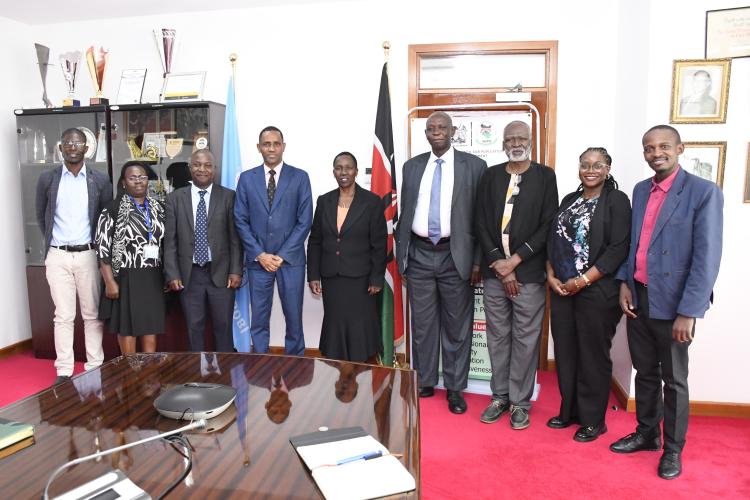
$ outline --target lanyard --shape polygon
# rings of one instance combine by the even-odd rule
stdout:
[[[151,221],[149,210],[148,198],[144,198],[144,203],[142,206],[138,205],[133,196],[129,195],[130,198],[136,208],[144,217],[148,234],[148,243],[152,243],[153,235],[152,231],[153,227]]]

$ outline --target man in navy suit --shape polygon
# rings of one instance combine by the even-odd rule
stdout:
[[[620,304],[627,318],[627,330],[630,353],[636,373],[635,382],[636,411],[638,424],[636,431],[612,444],[609,449],[620,454],[646,450],[656,451],[661,448],[660,423],[663,418],[664,450],[658,468],[659,477],[673,480],[682,472],[681,455],[685,442],[689,409],[688,376],[688,347],[693,340],[696,318],[702,318],[710,305],[713,287],[718,274],[722,252],[723,194],[717,185],[685,171],[678,165],[678,157],[684,150],[679,133],[672,126],[658,125],[646,132],[642,139],[644,159],[655,172],[654,177],[640,182],[634,187],[630,252],[617,277],[621,281]]]
[[[236,227],[245,251],[250,291],[251,317],[251,334],[254,352],[268,353],[270,333],[270,317],[273,299],[274,281],[278,284],[280,299],[286,322],[285,354],[303,355],[305,347],[302,323],[302,309],[306,262],[304,244],[312,225],[312,202],[310,181],[306,172],[283,162],[285,146],[282,132],[274,126],[268,126],[261,131],[257,147],[265,163],[241,174],[238,181],[234,209]]]

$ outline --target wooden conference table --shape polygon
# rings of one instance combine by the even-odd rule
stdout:
[[[185,425],[158,415],[152,403],[161,392],[173,385],[193,381],[222,383],[238,389],[237,401],[224,413],[208,421],[209,431],[193,431],[187,434],[193,449],[193,471],[170,493],[169,498],[322,498],[313,479],[289,442],[289,437],[327,427],[331,429],[359,425],[381,442],[393,453],[403,454],[403,462],[416,479],[418,489],[404,497],[419,497],[420,445],[416,375],[413,371],[327,360],[286,356],[231,353],[158,353],[118,357],[67,382],[0,409],[0,417],[35,424],[35,444],[0,460],[0,491],[5,499],[39,498],[53,469],[72,459],[149,437]],[[182,474],[185,461],[166,441],[158,440],[72,467],[54,481],[50,490],[51,498],[116,468],[122,470],[136,485],[155,497]]]

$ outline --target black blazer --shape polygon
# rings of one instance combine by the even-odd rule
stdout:
[[[510,224],[510,252],[519,254],[523,261],[515,270],[517,280],[522,283],[542,283],[546,281],[546,246],[550,223],[558,207],[558,196],[555,172],[549,167],[532,161],[529,169],[522,174],[522,180],[519,186],[519,193],[514,201],[513,213]],[[475,215],[475,230],[482,252],[481,268],[483,277],[495,279],[493,271],[489,268],[489,264],[499,259],[512,257],[504,254],[502,242],[501,225],[505,204],[505,198],[510,180],[510,176],[506,171],[507,162],[487,168],[478,187]]]
[[[332,277],[338,275],[349,277],[369,276],[369,285],[383,287],[386,264],[387,231],[382,200],[376,195],[356,185],[356,192],[339,234],[336,226],[337,208],[339,192],[338,188],[318,197],[307,250],[308,281],[319,280],[323,277]]]
[[[630,244],[631,216],[631,205],[628,197],[623,191],[603,189],[589,227],[589,267],[594,266],[607,277],[612,279],[601,281],[608,296],[614,293],[619,293],[619,285],[614,281],[614,276],[628,255]],[[555,217],[565,210],[582,194],[579,190],[565,196],[562,201]],[[550,229],[550,236],[547,246],[548,259],[553,263],[556,256],[550,238],[555,226],[553,222]]]

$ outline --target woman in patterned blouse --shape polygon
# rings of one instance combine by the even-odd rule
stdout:
[[[562,399],[559,414],[549,419],[547,426],[561,430],[576,422],[581,425],[573,437],[578,442],[590,442],[606,431],[605,416],[608,402],[612,368],[610,353],[611,343],[622,312],[618,304],[619,286],[613,277],[628,254],[630,238],[631,206],[627,195],[620,191],[610,172],[612,159],[604,148],[595,147],[586,149],[579,159],[579,176],[581,183],[578,189],[564,197],[552,223],[547,245],[547,280],[551,290],[551,325],[559,387]]]
[[[136,353],[136,338],[140,336],[142,352],[156,352],[156,335],[164,333],[165,313],[161,253],[161,243],[164,231],[164,210],[160,202],[148,195],[148,170],[143,164],[127,164],[122,170],[119,182],[124,192],[103,210],[97,224],[96,241],[101,273],[105,284],[98,317],[106,321],[108,329],[118,334],[118,341],[122,354]]]

